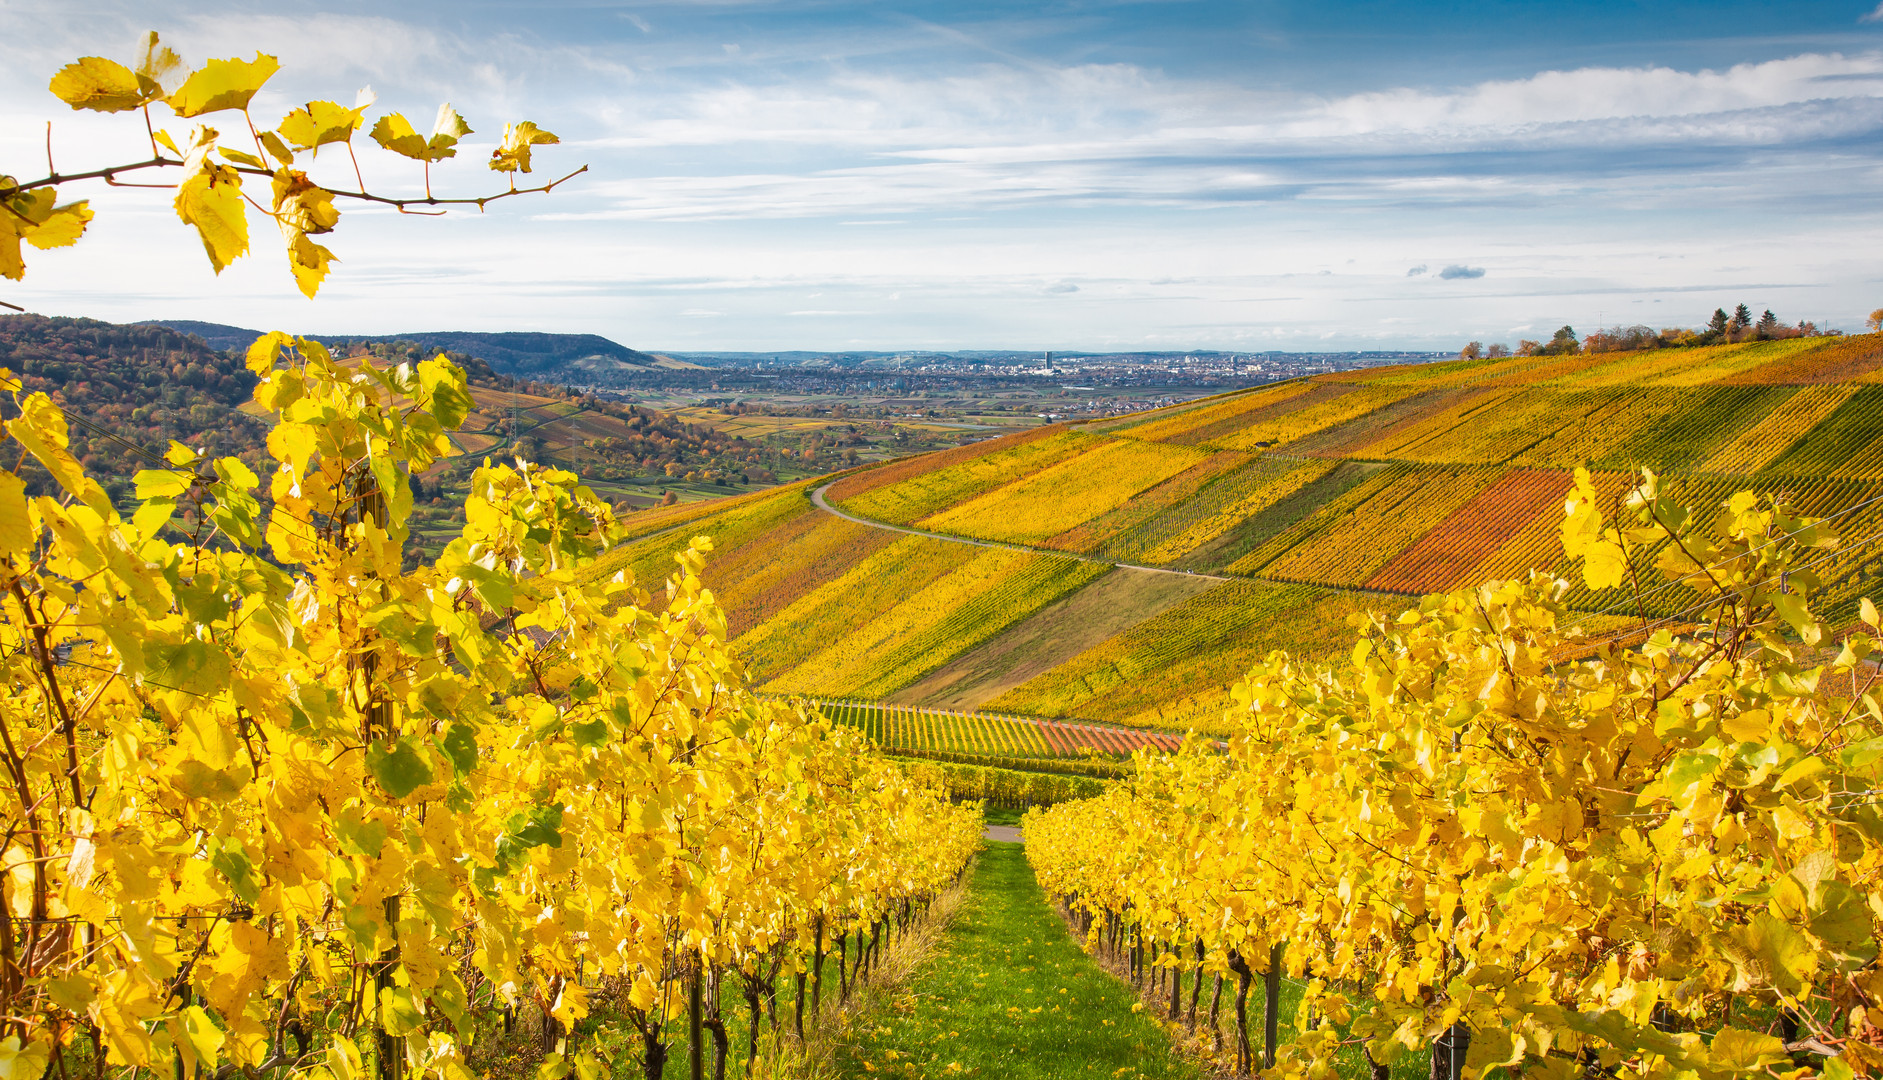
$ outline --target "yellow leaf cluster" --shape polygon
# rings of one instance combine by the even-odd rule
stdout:
[[[1022,825],[1041,883],[1083,919],[1096,946],[1145,946],[1160,964],[1243,977],[1278,964],[1307,987],[1297,1028],[1282,1041],[1278,1076],[1332,1076],[1340,1045],[1358,1038],[1381,1066],[1468,1031],[1464,1074],[1585,1075],[1656,1078],[1776,1075],[1809,1047],[1842,1051],[1823,1071],[1843,1076],[1883,1072],[1883,980],[1875,972],[1883,923],[1883,707],[1875,690],[1876,608],[1867,602],[1835,661],[1813,649],[1825,632],[1811,612],[1813,559],[1838,542],[1823,526],[1745,492],[1701,511],[1669,504],[1646,473],[1610,523],[1583,473],[1566,507],[1563,543],[1605,582],[1649,544],[1664,544],[1659,573],[1704,595],[1691,634],[1645,626],[1624,638],[1590,639],[1559,601],[1568,584],[1538,576],[1430,598],[1395,618],[1356,616],[1357,641],[1344,662],[1307,665],[1277,651],[1234,688],[1226,751],[1194,736],[1175,756],[1138,756],[1135,776],[1095,798],[1029,813]]]
[[[275,415],[268,473],[182,451],[137,478],[139,508],[125,518],[67,450],[66,419],[51,400],[16,390],[5,437],[59,486],[47,492],[12,471],[0,472],[0,749],[8,772],[8,841],[0,856],[9,977],[0,988],[12,1032],[0,1044],[0,1071],[28,1077],[97,1053],[101,1067],[364,1078],[368,1070],[465,1080],[475,1017],[531,1000],[566,1034],[661,1045],[689,972],[788,975],[840,935],[872,933],[953,879],[979,843],[979,805],[952,805],[938,785],[884,758],[860,735],[800,706],[754,698],[726,644],[725,617],[699,579],[711,542],[695,540],[658,600],[625,574],[592,579],[581,573],[624,535],[608,506],[564,471],[486,462],[475,474],[463,532],[433,564],[404,568],[411,475],[454,451],[445,435],[471,407],[464,373],[445,358],[389,368],[335,361],[317,342],[270,333],[249,351],[258,403]],[[277,206],[314,232],[326,204],[290,172],[278,179]],[[587,1053],[545,1058],[545,1075],[600,1076]]]
[[[310,238],[333,230],[338,218],[335,194],[396,205],[465,203],[483,207],[489,200],[519,193],[515,188],[476,198],[433,199],[429,171],[425,173],[425,198],[402,200],[344,188],[349,181],[363,182],[356,160],[350,177],[338,181],[316,180],[298,162],[302,153],[312,158],[322,146],[340,144],[353,154],[352,138],[375,99],[370,90],[362,90],[350,108],[331,101],[311,101],[287,113],[273,129],[259,126],[249,112],[256,96],[279,69],[277,58],[258,52],[253,59],[211,59],[193,72],[152,32],[145,37],[135,67],[104,57],[83,57],[58,70],[47,89],[73,109],[110,113],[142,111],[150,146],[150,160],[120,164],[82,177],[113,179],[116,173],[158,167],[182,167],[173,203],[180,222],[194,227],[217,274],[250,249],[247,211],[251,204],[274,219],[282,236],[291,273],[300,291],[312,299],[327,276],[335,254]],[[55,205],[57,187],[72,180],[56,173],[30,182],[0,175],[0,277],[23,279],[22,242],[44,249],[76,243],[93,214],[84,201]],[[473,130],[449,104],[441,105],[430,134],[419,134],[399,112],[381,116],[370,128],[371,137],[384,149],[427,165],[455,156],[458,142]],[[531,149],[560,141],[551,133],[528,121],[507,125],[504,140],[490,161],[491,168],[512,174],[531,172]],[[218,129],[199,124],[185,140],[159,126],[151,108],[164,104],[176,118],[191,119],[218,112],[239,112],[253,143],[248,149],[224,144]],[[243,193],[243,176],[270,178],[275,192],[272,206],[266,209]]]

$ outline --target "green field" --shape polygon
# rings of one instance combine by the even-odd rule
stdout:
[[[1066,1080],[1131,1076],[1174,1079],[1203,1076],[1198,1067],[1171,1052],[1168,1035],[1135,1005],[1130,989],[1101,969],[1069,936],[1064,923],[1046,904],[1019,843],[990,843],[978,862],[968,898],[936,953],[855,1042],[841,1048],[837,1058],[838,1074],[848,1079],[883,1076],[944,1080],[949,1077],[980,1077],[1004,1080]]]

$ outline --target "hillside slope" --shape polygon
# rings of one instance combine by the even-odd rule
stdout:
[[[1151,726],[1210,725],[1227,703],[1227,687],[1255,659],[1275,647],[1318,656],[1350,642],[1347,615],[1403,607],[1412,597],[1539,569],[1569,577],[1557,531],[1574,468],[1591,468],[1601,489],[1619,494],[1639,467],[1654,468],[1675,500],[1706,507],[1743,488],[1786,495],[1805,513],[1833,517],[1848,546],[1819,565],[1833,618],[1845,619],[1876,573],[1883,532],[1883,336],[1802,339],[1652,352],[1501,358],[1339,373],[1268,386],[1091,425],[1057,425],[845,475],[824,492],[831,505],[859,519],[931,533],[911,536],[832,516],[811,503],[808,483],[709,513],[622,549],[606,563],[658,581],[687,537],[706,532],[721,544],[707,577],[731,606],[735,645],[772,690]],[[1646,618],[1676,619],[1693,598],[1685,588],[1648,584],[1643,591],[1572,589],[1567,598],[1591,629],[1627,628]],[[1184,589],[1144,587],[1140,567],[1196,573]],[[1652,550],[1643,553],[1641,580],[1658,583]]]
[[[431,331],[381,335],[311,335],[333,347],[411,342],[432,349],[477,356],[501,374],[566,383],[598,381],[596,377],[664,367],[691,366],[635,350],[598,335],[522,332]],[[192,320],[153,320],[137,325],[158,326],[197,336],[215,350],[244,349],[262,333],[244,328]]]
[[[415,484],[418,504],[411,522],[417,549],[434,552],[462,526],[461,502],[471,471],[486,457],[519,456],[573,471],[605,498],[624,506],[653,505],[670,492],[677,498],[722,496],[837,469],[870,445],[853,424],[834,421],[808,425],[797,439],[754,439],[660,411],[567,390],[559,384],[516,378],[495,372],[485,361],[460,353],[449,353],[467,372],[476,409],[450,437],[462,454],[438,464]],[[85,319],[0,313],[0,367],[14,372],[30,391],[48,392],[65,407],[72,426],[71,448],[124,509],[134,504],[134,474],[159,462],[172,439],[214,456],[237,456],[260,474],[267,472],[269,420],[251,400],[256,380],[237,351],[213,349],[198,333],[151,323],[120,325]],[[372,355],[381,363],[416,362],[435,354],[437,348],[410,342],[367,343],[331,342],[338,356]],[[21,467],[31,494],[53,490],[51,479],[30,460]]]

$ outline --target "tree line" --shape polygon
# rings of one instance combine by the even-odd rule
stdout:
[[[1730,314],[1723,308],[1718,308],[1706,324],[1698,328],[1673,327],[1656,330],[1644,324],[1603,328],[1580,337],[1571,325],[1564,325],[1546,341],[1521,339],[1514,349],[1506,343],[1485,344],[1473,339],[1459,351],[1460,359],[1500,358],[1511,356],[1572,355],[1691,347],[1805,337],[1838,336],[1841,331],[1820,329],[1814,322],[1802,319],[1794,325],[1784,324],[1769,308],[1755,318],[1746,304],[1740,303]],[[1882,310],[1872,315],[1871,328],[1876,329]]]

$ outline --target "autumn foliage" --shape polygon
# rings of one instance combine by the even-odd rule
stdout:
[[[959,872],[979,842],[979,806],[959,805],[810,710],[754,698],[726,644],[725,616],[699,577],[712,543],[700,536],[644,586],[627,571],[592,572],[631,531],[571,473],[518,461],[472,471],[461,530],[434,560],[407,562],[415,477],[456,451],[449,437],[476,405],[465,371],[444,355],[387,364],[277,333],[258,339],[237,371],[201,367],[204,390],[252,389],[266,444],[246,459],[173,442],[138,471],[123,507],[88,468],[65,411],[42,387],[62,360],[34,356],[33,385],[0,366],[0,391],[9,395],[0,478],[0,753],[7,809],[0,847],[0,1077],[72,1076],[459,1080],[519,1064],[544,1080],[661,1071],[680,1024],[696,1052],[709,1031],[725,1061],[724,987],[745,989],[749,1063],[787,1056],[803,1022],[780,1024],[779,986],[820,989],[827,948],[857,939],[855,963]],[[20,184],[0,177],[0,273],[21,277],[20,243],[56,247],[78,239],[91,208],[53,202],[58,185],[137,169],[182,168],[174,203],[219,270],[247,250],[250,199],[279,226],[299,288],[312,297],[333,255],[311,238],[334,228],[336,194],[401,206],[419,202],[322,189],[295,162],[321,145],[347,151],[367,109],[316,101],[257,131],[246,113],[275,60],[216,60],[190,74],[152,34],[135,68],[91,56],[62,69],[51,90],[75,108],[146,113],[161,102],[180,118],[238,111],[256,152],[230,147],[207,125],[178,140],[152,125],[152,161]],[[375,142],[427,166],[450,156],[469,127],[446,105],[429,135],[392,113],[371,125]],[[514,175],[552,135],[525,123],[510,127],[490,167]],[[534,1044],[518,1061],[517,1017],[533,1018]],[[62,390],[87,402],[106,386]]]
[[[1560,538],[1593,589],[1620,585],[1644,547],[1661,551],[1646,589],[1677,583],[1704,598],[1683,615],[1700,629],[1678,634],[1668,619],[1605,636],[1587,633],[1561,601],[1568,584],[1540,574],[1429,598],[1397,617],[1355,616],[1356,641],[1344,662],[1310,664],[1276,651],[1235,687],[1227,756],[1194,739],[1174,758],[1139,757],[1136,777],[1100,797],[1031,814],[1022,825],[1043,882],[1101,943],[1196,981],[1222,975],[1234,988],[1238,1043],[1225,1051],[1241,1071],[1266,1059],[1279,1077],[1352,1075],[1362,1056],[1377,1077],[1413,1052],[1429,1056],[1432,1077],[1687,1077],[1875,1075],[1883,1070],[1883,980],[1876,968],[1883,904],[1883,833],[1876,810],[1883,779],[1883,708],[1875,691],[1877,611],[1864,601],[1862,626],[1838,646],[1812,611],[1817,567],[1841,542],[1825,525],[1748,492],[1692,510],[1668,501],[1645,473],[1616,517],[1584,471],[1569,492]],[[1268,1002],[1282,977],[1306,981],[1302,1007],[1269,1046],[1254,1045],[1242,1000],[1268,971]]]

